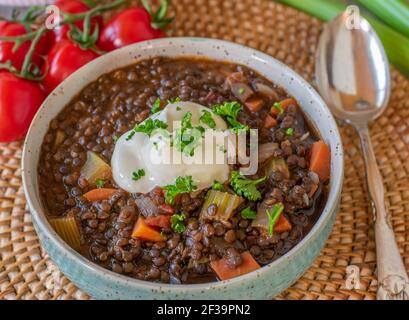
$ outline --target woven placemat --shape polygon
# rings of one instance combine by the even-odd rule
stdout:
[[[357,136],[351,127],[340,126],[345,152],[345,179],[340,210],[331,235],[320,255],[309,269],[296,284],[277,297],[279,299],[375,299],[377,286],[375,246],[364,176],[364,169]],[[201,36],[229,40],[259,49],[289,65],[309,81],[313,83],[314,54],[322,25],[319,21],[295,10],[268,0],[175,0],[178,14],[173,36]],[[41,248],[31,222],[30,214],[27,209],[21,183],[20,159],[22,143],[0,144],[0,299],[90,299],[88,295],[77,289],[57,268]],[[386,191],[386,201],[392,214],[392,220],[401,252],[409,270],[409,160],[409,82],[397,72],[393,71],[393,92],[389,107],[385,113],[371,128],[374,147],[384,180]],[[348,290],[346,286],[347,268],[350,264],[360,268],[360,289]]]

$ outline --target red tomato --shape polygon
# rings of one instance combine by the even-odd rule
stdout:
[[[55,4],[61,11],[73,14],[83,13],[91,9],[80,0],[56,0]],[[54,29],[55,38],[57,42],[63,39],[68,39],[67,34],[71,27],[67,24],[61,26]],[[103,26],[103,21],[102,16],[95,16],[91,21],[91,27],[92,32],[97,24],[101,30]],[[83,21],[77,21],[74,25],[82,31],[83,29]]]
[[[146,218],[145,221],[146,224],[152,227],[156,227],[169,229],[171,225],[170,220],[170,216],[160,215],[159,216],[155,216]]]
[[[14,44],[13,42],[0,41],[0,63],[4,63],[9,60],[12,61],[12,65],[16,68],[20,70],[23,64],[26,55],[28,51],[32,41],[27,41],[20,46],[15,52],[12,51]],[[27,33],[26,29],[22,24],[13,22],[3,21],[0,24],[0,37],[6,37],[19,36]],[[40,67],[43,61],[40,56],[47,54],[52,44],[52,40],[46,33],[40,40],[36,47],[34,55],[32,61]]]
[[[160,29],[156,29],[152,27],[152,19],[149,13],[143,8],[132,8],[123,11],[111,19],[101,32],[100,38],[97,46],[104,50],[109,51],[137,42],[147,40],[165,37],[166,35],[164,31]]]
[[[48,72],[44,80],[44,86],[47,93],[49,93],[71,74],[78,69],[89,62],[98,57],[98,54],[91,50],[82,50],[79,46],[68,40],[63,40],[56,43],[51,49],[47,58]]]
[[[0,142],[10,142],[20,139],[25,135],[34,116],[39,107],[40,107],[46,96],[38,83],[22,79],[7,71],[0,71]]]

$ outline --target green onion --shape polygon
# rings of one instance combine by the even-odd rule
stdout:
[[[401,71],[407,76],[409,76],[409,39],[381,22],[367,15],[363,14],[363,15],[369,22],[375,30],[382,41],[390,61]],[[346,9],[346,4],[340,2],[335,0],[277,0],[280,2],[298,9],[325,21],[331,20]]]

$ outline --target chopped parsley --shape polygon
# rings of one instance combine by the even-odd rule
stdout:
[[[133,172],[132,175],[132,180],[137,181],[143,177],[144,175],[145,177],[145,171],[143,169],[139,169],[139,170]]]
[[[292,137],[294,133],[294,129],[293,128],[289,128],[286,130],[286,134],[291,137],[291,135]]]
[[[200,140],[205,130],[202,126],[193,127],[191,122],[192,114],[191,112],[186,112],[183,117],[181,123],[181,127],[175,130],[172,143],[175,148],[183,153],[188,156],[193,156],[196,147],[200,144]]]
[[[179,106],[177,106],[176,109],[177,111],[181,111],[183,109]]]
[[[257,213],[249,207],[245,208],[245,209],[241,211],[241,217],[245,219],[255,219],[257,215]]]
[[[165,129],[169,126],[166,123],[158,119],[154,119],[148,118],[147,120],[140,124],[135,126],[133,130],[129,133],[126,139],[128,141],[132,139],[136,132],[141,132],[147,134],[149,137],[155,129]]]
[[[239,90],[239,94],[242,95],[245,91],[245,89],[244,88],[240,88]]]
[[[273,107],[279,111],[279,114],[283,114],[285,111],[283,107],[282,108],[281,103],[277,102],[276,101],[273,105]]]
[[[161,102],[159,98],[157,98],[153,104],[151,109],[151,113],[154,114],[160,111],[161,109]]]
[[[176,196],[182,193],[188,193],[193,191],[197,189],[197,188],[198,187],[193,184],[192,176],[187,176],[183,177],[178,177],[173,185],[168,185],[164,187],[165,195],[165,203],[173,205]]]
[[[174,98],[176,99],[169,99],[168,98],[167,103],[170,104],[176,103],[181,101],[181,98],[179,97]]]
[[[96,182],[96,186],[99,188],[103,188],[105,184],[105,181],[102,179],[97,179]]]
[[[213,118],[211,112],[210,112],[206,110],[202,110],[202,116],[200,117],[200,121],[205,124],[209,127],[213,129],[216,127],[216,123]]]
[[[238,113],[242,110],[242,108],[241,104],[235,101],[233,102],[225,102],[224,104],[220,105],[215,105],[213,108],[213,112],[218,115],[224,117],[226,120],[230,125],[233,132],[237,134],[241,131],[248,131],[249,127],[245,125],[244,125],[237,120]]]
[[[114,142],[117,142],[119,138],[117,135],[113,135],[113,138]]]
[[[243,176],[237,171],[233,171],[231,177],[230,183],[233,189],[238,195],[246,198],[252,201],[256,201],[261,199],[261,193],[257,190],[256,186],[266,180],[266,177],[256,180],[250,180]]]
[[[212,189],[214,190],[221,191],[223,188],[223,184],[217,181],[214,181],[212,185]]]
[[[284,207],[280,202],[279,204],[275,204],[272,210],[267,209],[266,212],[267,215],[269,220],[269,226],[268,233],[270,237],[274,234],[273,233],[274,226],[278,218],[284,209]]]
[[[181,214],[175,214],[171,216],[171,227],[173,231],[181,234],[182,233],[186,230],[186,226],[184,222],[186,218],[186,217],[183,213]]]

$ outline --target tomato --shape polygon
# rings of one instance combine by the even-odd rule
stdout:
[[[16,68],[20,70],[23,64],[26,55],[31,45],[31,41],[25,41],[14,53],[13,50],[14,42],[0,41],[0,63],[4,63],[8,61],[12,61],[12,65]],[[0,37],[10,37],[19,36],[27,33],[26,29],[22,24],[14,22],[2,21],[0,24]],[[37,45],[34,53],[32,61],[40,67],[43,61],[43,60],[40,56],[47,54],[49,50],[52,45],[52,39],[46,33],[40,40]]]
[[[136,8],[126,9],[111,19],[101,32],[100,38],[97,46],[104,50],[109,51],[137,42],[147,40],[159,38],[166,36],[165,32],[160,29],[155,29],[152,25],[152,18],[146,9],[140,7]]]
[[[0,71],[0,142],[10,142],[20,139],[25,135],[34,116],[39,107],[40,107],[46,96],[38,83],[22,79],[7,71]]]
[[[83,13],[91,9],[80,0],[56,0],[55,4],[61,11],[73,14]],[[54,28],[55,38],[57,42],[68,38],[67,34],[71,27],[67,24]],[[91,34],[94,29],[97,24],[100,30],[101,30],[103,26],[103,21],[102,16],[95,16],[91,21]],[[83,31],[83,21],[78,21],[73,24],[80,30]]]
[[[84,65],[98,57],[98,54],[91,50],[84,50],[69,40],[63,40],[56,43],[51,49],[47,58],[48,72],[44,79],[44,86],[47,93],[49,93],[71,74]]]

